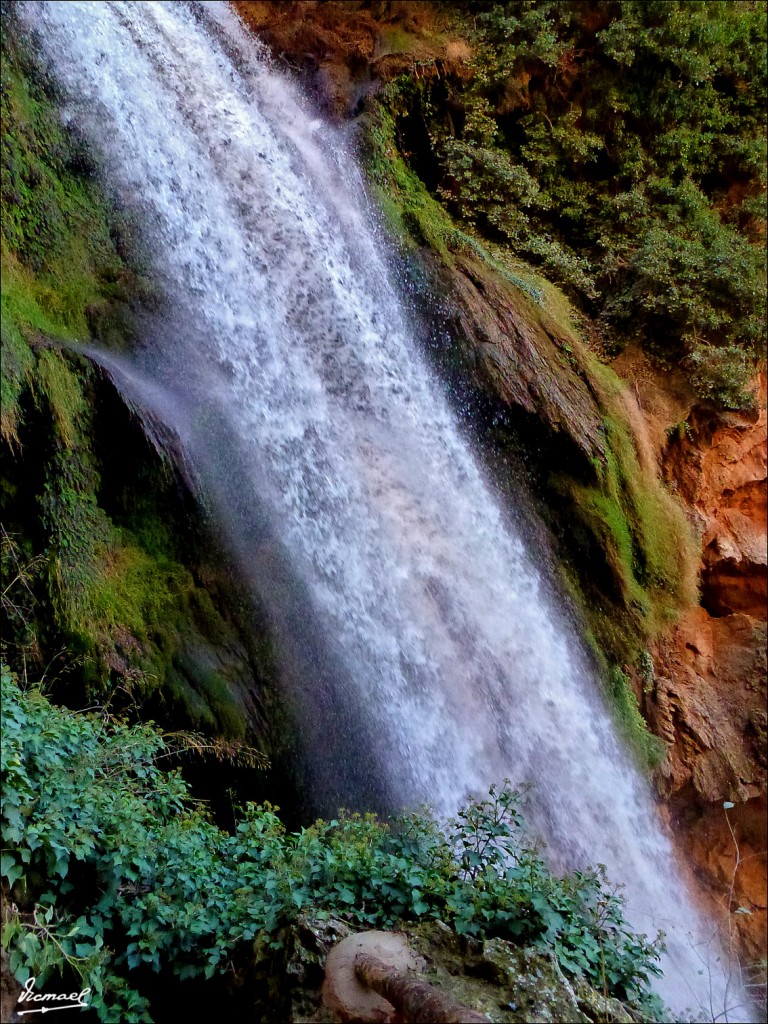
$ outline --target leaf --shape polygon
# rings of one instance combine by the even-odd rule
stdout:
[[[23,876],[24,870],[22,865],[15,865],[7,870],[5,874],[11,887],[13,886],[15,882]]]
[[[10,871],[16,863],[16,856],[12,853],[3,853],[0,857],[0,872],[2,875],[7,877]]]
[[[13,937],[19,930],[21,926],[18,918],[12,918],[3,926],[0,939],[0,943],[3,948],[7,949]]]

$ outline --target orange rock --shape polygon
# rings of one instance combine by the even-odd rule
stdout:
[[[758,380],[758,411],[751,413],[721,413],[695,406],[662,454],[664,477],[686,504],[702,536],[701,606],[690,611],[654,650],[657,678],[646,709],[652,728],[670,744],[668,763],[658,784],[699,875],[713,900],[721,907],[725,933],[748,963],[764,957],[766,940],[766,604],[768,593],[766,377]],[[729,813],[733,836],[721,804],[727,800],[737,804]],[[739,906],[750,912],[735,914]]]

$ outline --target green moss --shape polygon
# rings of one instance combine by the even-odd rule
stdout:
[[[97,548],[93,566],[92,581],[81,609],[80,627],[91,635],[105,639],[117,628],[126,629],[138,639],[146,639],[163,626],[165,617],[183,589],[192,585],[190,575],[170,560],[154,557],[116,531],[110,531],[109,539]]]
[[[597,481],[593,484],[578,483],[561,474],[556,484],[572,501],[582,525],[596,538],[620,587],[621,602],[630,614],[632,626],[643,646],[697,599],[698,546],[695,535],[681,507],[659,479],[654,467],[642,465],[622,404],[623,384],[615,374],[592,357],[589,370],[604,410],[605,460],[597,466]]]
[[[172,619],[193,585],[189,572],[161,550],[147,551],[128,530],[116,527],[98,500],[100,477],[89,442],[90,409],[74,377],[57,370],[54,388],[44,393],[51,406],[51,414],[57,430],[53,452],[47,465],[45,486],[39,499],[41,521],[48,539],[49,589],[56,622],[92,660],[102,682],[107,680],[117,647],[122,649],[119,661],[129,667],[140,667],[161,681],[162,673],[158,671],[165,634],[173,633]],[[52,358],[45,361],[55,365],[56,353],[42,353]],[[72,393],[65,392],[62,382],[72,385]],[[38,375],[34,387],[42,386]]]
[[[224,675],[208,665],[218,644],[224,651],[231,649],[234,636],[205,590],[196,583],[188,566],[184,565],[172,524],[162,512],[163,488],[170,485],[159,466],[143,480],[123,480],[110,471],[111,500],[117,510],[125,500],[119,523],[104,507],[103,465],[93,443],[98,431],[95,419],[95,379],[92,371],[64,352],[42,348],[30,350],[27,377],[38,431],[44,423],[49,447],[35,453],[44,465],[44,481],[31,519],[37,519],[46,544],[47,634],[77,652],[88,689],[100,691],[120,677],[137,682],[143,698],[170,686],[169,696],[179,715],[196,727],[243,739],[245,727],[242,711]],[[191,659],[181,651],[202,650],[199,659]],[[129,496],[138,489],[136,501]]]
[[[383,214],[388,228],[398,242],[405,247],[426,246],[449,260],[449,244],[456,243],[459,234],[448,214],[429,193],[420,179],[407,165],[400,154],[396,141],[395,123],[392,115],[383,104],[378,106],[364,118],[362,143],[365,166],[378,205]],[[388,86],[388,94],[393,97],[397,94],[394,86]]]
[[[379,41],[379,57],[388,54],[413,52],[419,49],[420,42],[419,37],[397,26],[382,28]]]
[[[580,347],[573,350],[602,408],[605,458],[593,460],[594,477],[586,481],[561,466],[549,476],[548,500],[557,504],[559,523],[569,522],[567,531],[558,526],[563,542],[560,561],[561,581],[583,619],[583,633],[595,657],[616,719],[642,766],[654,768],[663,756],[663,749],[649,733],[623,670],[641,666],[648,647],[688,608],[698,603],[699,542],[681,506],[660,479],[651,455],[640,455],[630,422],[626,386],[611,369]]]
[[[78,648],[93,654],[114,645],[112,634],[119,628],[143,640],[151,635],[179,584],[179,569],[157,552],[149,553],[116,528],[98,501],[100,478],[92,445],[92,399],[90,371],[49,346],[52,338],[71,343],[89,337],[94,308],[104,310],[124,301],[125,283],[136,278],[117,250],[120,222],[93,176],[94,165],[77,138],[60,123],[55,90],[21,39],[11,14],[3,14],[2,121],[2,319],[3,335],[1,432],[6,441],[19,444],[24,390],[29,388],[37,414],[49,424],[45,434],[48,451],[36,450],[35,459],[45,462],[43,491],[38,496],[37,514],[47,539],[49,593],[58,626],[77,639]]]
[[[244,740],[246,730],[241,708],[235,697],[221,664],[211,664],[210,651],[199,648],[188,647],[176,663],[179,670],[175,672],[177,689],[181,683],[181,697],[188,709],[192,709],[199,716],[200,726],[230,739]]]
[[[662,740],[651,734],[639,709],[637,699],[633,691],[628,677],[617,665],[611,669],[610,677],[612,704],[617,721],[631,747],[635,752],[647,770],[653,770],[662,763],[666,755],[666,746]]]
[[[2,6],[2,77],[0,82],[2,237],[2,406],[0,434],[10,453],[0,480],[3,495],[13,495],[12,530],[41,567],[34,620],[26,623],[43,660],[65,647],[74,656],[65,685],[101,695],[118,683],[155,709],[169,707],[172,718],[233,738],[243,738],[246,724],[236,696],[249,667],[235,626],[225,620],[201,582],[195,580],[184,509],[173,474],[147,451],[122,448],[120,437],[134,426],[88,362],[75,356],[78,342],[97,340],[103,347],[122,348],[132,344],[132,309],[155,302],[155,290],[143,275],[133,223],[116,209],[100,184],[94,157],[60,118],[59,94],[21,35],[11,5]],[[115,450],[125,455],[115,464]]]
[[[54,419],[57,432],[63,446],[68,449],[73,447],[81,437],[81,426],[85,420],[87,408],[85,399],[78,379],[59,353],[52,350],[42,350],[38,355],[34,374],[31,378],[32,388],[38,402],[47,402]]]
[[[10,317],[6,318],[4,307],[0,315],[0,434],[10,444],[18,444],[18,434],[21,418],[19,399],[24,388],[27,374],[33,363],[33,356],[20,330]]]
[[[136,267],[128,267],[119,249],[130,231],[96,180],[94,163],[79,139],[60,122],[55,89],[21,39],[13,15],[4,11],[2,41],[2,78],[0,82],[0,123],[2,127],[2,160],[0,166],[0,196],[2,200],[2,323],[12,351],[2,368],[4,410],[2,422],[3,436],[11,440],[18,424],[20,398],[31,361],[23,356],[23,343],[41,334],[71,342],[89,338],[93,324],[102,325],[106,342],[124,345],[129,328],[125,312],[132,287],[142,287]]]

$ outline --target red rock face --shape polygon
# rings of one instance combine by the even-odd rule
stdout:
[[[767,505],[766,496],[766,432],[765,377],[760,382],[763,401],[759,413],[749,415],[729,413],[716,416],[695,410],[688,423],[692,434],[670,451],[666,467],[668,476],[676,481],[681,495],[695,512],[703,529],[702,605],[715,617],[741,612],[765,621],[768,596],[766,566],[768,559],[766,540]]]
[[[765,799],[756,799],[728,810],[728,820],[721,805],[698,813],[687,828],[685,845],[689,856],[720,910],[726,948],[731,942],[739,954],[748,983],[758,981],[756,967],[765,957],[766,881],[765,834]]]
[[[690,611],[654,651],[657,676],[647,709],[652,728],[671,744],[669,762],[659,784],[701,876],[721,906],[744,907],[751,912],[729,917],[739,948],[748,960],[766,956],[766,611],[768,544],[766,536],[766,380],[759,379],[760,411],[748,415],[693,409],[686,431],[668,446],[664,458],[664,477],[688,506],[702,534],[701,606]],[[725,800],[737,804],[729,813],[732,835],[722,805]]]

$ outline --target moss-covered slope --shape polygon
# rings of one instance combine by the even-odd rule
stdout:
[[[60,699],[76,702],[88,695],[111,696],[116,706],[142,705],[142,713],[236,739],[252,736],[261,719],[253,696],[256,653],[243,640],[250,610],[236,592],[180,478],[145,438],[140,424],[101,371],[77,352],[84,341],[117,350],[132,345],[134,312],[156,302],[130,224],[109,199],[92,158],[74,131],[61,124],[58,91],[21,35],[11,5],[4,5],[2,43],[2,396],[3,610],[9,620],[4,631],[4,657],[21,672],[44,673]]]

